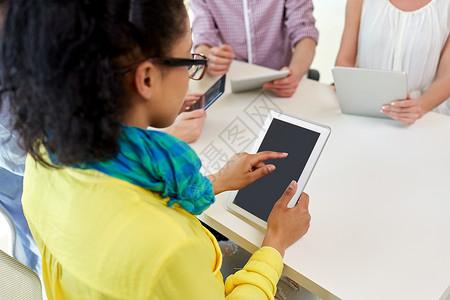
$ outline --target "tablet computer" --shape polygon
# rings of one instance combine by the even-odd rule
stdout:
[[[338,101],[342,112],[346,114],[350,114],[374,117],[389,118],[387,115],[380,112],[382,106],[396,100],[407,99],[407,76],[405,72],[399,71],[391,71],[344,67],[334,67],[332,70]]]
[[[230,79],[232,93],[236,93],[243,92],[255,89],[262,88],[264,83],[268,82],[288,76],[290,70],[275,71],[262,74],[255,75],[246,77],[236,78]]]
[[[270,111],[261,131],[248,153],[257,153],[263,151],[287,152],[288,156],[282,159],[266,160],[265,164],[272,164],[276,165],[276,170],[238,191],[231,192],[226,205],[230,211],[261,227],[266,229],[268,217],[274,205],[282,195],[292,180],[297,180],[298,188],[296,193],[289,202],[288,207],[294,207],[304,188],[325,145],[331,131],[330,127],[302,119],[297,117],[274,111]]]
[[[215,82],[203,95],[199,101],[195,102],[193,106],[189,109],[192,111],[192,110],[201,109],[205,109],[205,110],[213,103],[224,93],[225,87],[226,75],[223,75],[220,79]]]

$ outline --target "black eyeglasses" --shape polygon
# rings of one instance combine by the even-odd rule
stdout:
[[[148,60],[153,61],[159,61],[163,64],[170,67],[187,66],[189,73],[189,77],[194,80],[198,80],[202,79],[204,75],[207,68],[207,57],[202,54],[196,53],[192,53],[192,59],[176,58],[152,58]]]
[[[171,67],[186,66],[188,69],[189,77],[194,80],[198,80],[202,79],[206,71],[207,67],[207,58],[202,54],[196,53],[192,53],[192,59],[180,58],[151,58],[146,60],[153,62],[157,62],[165,65],[166,66]],[[128,69],[123,73],[127,73],[134,69],[137,65]]]

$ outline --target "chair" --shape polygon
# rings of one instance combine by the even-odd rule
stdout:
[[[314,69],[309,69],[307,73],[307,78],[310,79],[317,81],[319,81],[320,77],[320,74],[318,70]]]
[[[36,273],[7,254],[4,251],[0,250],[0,299],[6,300],[27,299],[34,300],[43,299],[42,292],[41,281]]]

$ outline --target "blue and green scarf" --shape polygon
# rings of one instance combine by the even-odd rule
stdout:
[[[162,132],[146,130],[135,127],[122,126],[122,133],[118,141],[119,145],[119,152],[116,157],[107,161],[86,163],[79,167],[85,169],[94,169],[105,174],[118,178],[152,191],[160,193],[162,198],[170,197],[167,206],[172,207],[176,202],[187,211],[196,215],[200,214],[210,206],[215,200],[211,181],[200,173],[201,162],[194,150],[186,143],[168,134]]]

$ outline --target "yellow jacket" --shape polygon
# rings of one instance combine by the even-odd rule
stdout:
[[[224,299],[272,299],[283,267],[281,256],[274,248],[266,247],[256,251],[243,269],[228,277],[225,286],[220,271],[222,256],[216,240],[195,217],[181,208],[170,208],[166,206],[167,199],[163,199],[157,194],[122,180],[91,170],[81,170],[72,168],[50,169],[39,165],[29,156],[27,160],[24,180],[23,207],[32,233],[41,252],[44,282],[49,299]]]

